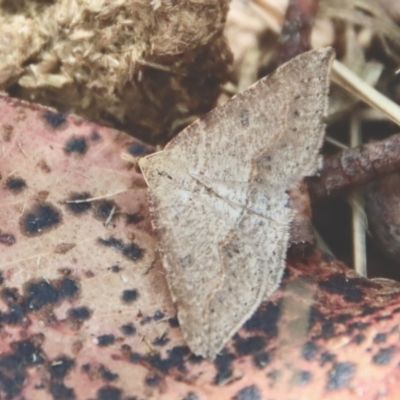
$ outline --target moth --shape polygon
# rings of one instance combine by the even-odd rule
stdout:
[[[194,354],[213,359],[227,342],[253,313],[264,299],[271,295],[280,284],[285,266],[285,260],[293,212],[288,207],[288,190],[296,185],[305,177],[315,173],[319,165],[319,151],[323,141],[325,126],[323,120],[328,107],[329,74],[334,55],[333,48],[305,52],[283,65],[270,75],[194,122],[168,143],[164,150],[141,159],[139,164],[148,185],[151,217],[158,241],[158,247],[185,340]]]

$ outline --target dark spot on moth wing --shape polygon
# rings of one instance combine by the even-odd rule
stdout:
[[[43,116],[45,120],[52,128],[57,129],[62,127],[66,122],[66,118],[64,114],[59,112],[53,112],[48,110],[44,112]]]
[[[67,140],[64,146],[64,149],[65,153],[69,154],[74,153],[80,154],[82,155],[86,153],[88,149],[88,145],[85,137],[83,136],[73,136]]]
[[[30,209],[26,210],[20,218],[19,222],[22,234],[29,236],[38,236],[48,232],[53,229],[60,225],[62,221],[62,215],[60,211],[50,203],[35,203]]]
[[[97,395],[96,400],[121,400],[122,398],[122,390],[114,386],[104,386],[97,391]]]
[[[72,192],[74,193],[71,193],[66,204],[68,210],[74,214],[78,215],[83,213],[90,209],[93,203],[84,201],[84,200],[92,198],[91,197],[90,193],[86,192],[78,193]]]
[[[115,343],[115,336],[112,334],[105,334],[97,337],[97,345],[101,347],[105,347],[111,345]]]
[[[356,368],[354,364],[349,362],[338,362],[334,363],[332,368],[329,372],[327,386],[326,384],[326,389],[330,391],[339,389],[347,387],[351,381],[354,375]]]
[[[64,355],[63,355],[50,362],[50,368],[49,366],[50,373],[52,378],[59,379],[64,379],[70,370],[75,364],[74,360]]]
[[[11,246],[16,243],[16,239],[14,235],[10,233],[5,233],[0,231],[0,244],[6,245],[7,246]]]
[[[261,395],[259,390],[256,385],[253,385],[242,388],[235,396],[234,399],[237,400],[262,400]]]
[[[248,127],[250,124],[250,114],[249,110],[245,109],[244,109],[240,111],[240,118],[241,126],[244,128]]]
[[[22,192],[27,186],[25,180],[19,177],[14,177],[12,176],[7,178],[6,183],[6,187],[14,194],[18,194]]]

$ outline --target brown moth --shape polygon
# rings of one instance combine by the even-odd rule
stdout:
[[[213,110],[189,126],[177,136],[161,151],[140,160],[140,165],[148,185],[151,216],[158,240],[159,249],[173,300],[177,306],[178,316],[185,340],[195,354],[213,359],[226,343],[252,314],[264,299],[274,291],[280,283],[284,269],[289,236],[289,228],[293,215],[289,208],[287,190],[299,183],[304,177],[315,173],[319,164],[319,151],[323,141],[325,127],[323,120],[328,106],[329,73],[334,54],[331,47],[301,54],[229,101]]]

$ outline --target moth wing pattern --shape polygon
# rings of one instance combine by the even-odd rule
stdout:
[[[304,53],[283,65],[274,72],[193,123],[172,140],[164,150],[140,160],[140,165],[149,187],[150,212],[157,237],[160,254],[185,340],[193,353],[213,359],[226,343],[259,306],[262,300],[278,287],[284,270],[292,212],[287,206],[288,201],[287,190],[299,183],[303,177],[314,174],[319,165],[319,152],[325,132],[324,117],[327,113],[330,68],[334,55],[333,49],[325,48]]]

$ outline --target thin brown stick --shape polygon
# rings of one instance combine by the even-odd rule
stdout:
[[[318,175],[307,179],[307,181],[312,201],[320,200],[329,196],[335,196],[349,189],[373,180],[380,176],[388,174],[395,171],[400,170],[400,134],[396,134],[384,140],[366,144],[361,146],[344,150],[338,153],[324,158],[323,166]]]

